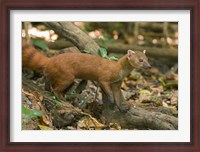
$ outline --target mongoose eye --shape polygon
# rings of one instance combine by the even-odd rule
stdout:
[[[139,59],[139,62],[143,62],[143,59]]]

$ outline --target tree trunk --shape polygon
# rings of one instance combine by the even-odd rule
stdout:
[[[76,26],[73,23],[69,22],[46,22],[45,24],[51,28],[58,34],[62,37],[66,38],[68,40],[74,44],[78,49],[82,51],[85,50],[90,50],[92,54],[97,55],[98,53],[99,48],[100,48],[87,34],[82,31]]]

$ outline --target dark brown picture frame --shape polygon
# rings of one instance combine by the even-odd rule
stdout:
[[[99,1],[89,0],[55,0],[57,1],[49,0],[6,0],[1,2],[1,39],[0,62],[0,81],[1,85],[0,90],[0,102],[1,100],[0,111],[0,151],[18,151],[22,152],[35,151],[110,151],[116,152],[121,151],[126,152],[130,151],[139,152],[170,152],[200,152],[200,129],[199,92],[200,88],[199,77],[199,65],[200,49],[199,45],[200,39],[199,40],[200,14],[199,10],[200,6],[200,0],[103,0]],[[79,142],[67,143],[61,143],[57,142],[53,143],[43,142],[33,143],[19,142],[10,142],[10,88],[12,87],[10,83],[10,10],[45,10],[190,10],[190,34],[191,38],[190,42],[191,46],[190,51],[190,90],[190,94],[191,98],[189,102],[191,106],[190,112],[190,142],[166,142],[162,143],[156,142],[146,142],[142,143],[138,142],[134,143],[130,142],[122,143],[124,142],[109,142],[93,143],[87,142],[83,143]]]

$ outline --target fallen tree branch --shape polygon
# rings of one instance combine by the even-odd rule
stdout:
[[[150,112],[142,108],[138,107],[133,107],[126,113],[122,113],[117,109],[111,110],[107,108],[104,109],[103,115],[106,119],[107,120],[118,123],[124,128],[135,129],[133,128],[156,130],[174,130],[178,129],[178,119],[175,117],[170,115],[164,114],[160,112]]]
[[[131,45],[127,45],[116,43],[118,44],[108,44],[108,48],[109,52],[115,53],[119,53],[124,54],[130,49],[135,50],[141,50],[139,51],[147,50],[147,56],[153,57],[156,58],[167,58],[178,61],[178,50],[176,49],[167,49],[159,48],[153,47],[155,48],[149,47],[137,46]]]
[[[147,55],[154,58],[168,58],[175,61],[178,61],[178,50],[176,49],[170,49],[153,47],[148,47],[132,45],[122,44],[116,43],[118,44],[112,44],[108,43],[106,44],[108,47],[108,53],[114,53],[123,54],[127,53],[128,48],[129,49],[136,50],[147,50]],[[52,42],[48,42],[47,44],[50,49],[56,49],[60,50],[66,48],[75,46],[71,43],[71,42],[63,40],[57,40],[59,41]]]

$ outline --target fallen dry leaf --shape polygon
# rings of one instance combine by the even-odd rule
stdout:
[[[42,130],[52,130],[54,129],[43,125],[38,125],[39,129]]]
[[[85,129],[94,130],[92,129],[96,130],[100,130],[106,127],[104,126],[106,125],[104,125],[96,120],[95,118],[91,119],[92,118],[86,118],[82,120],[81,120],[77,123],[78,127],[76,128]]]

